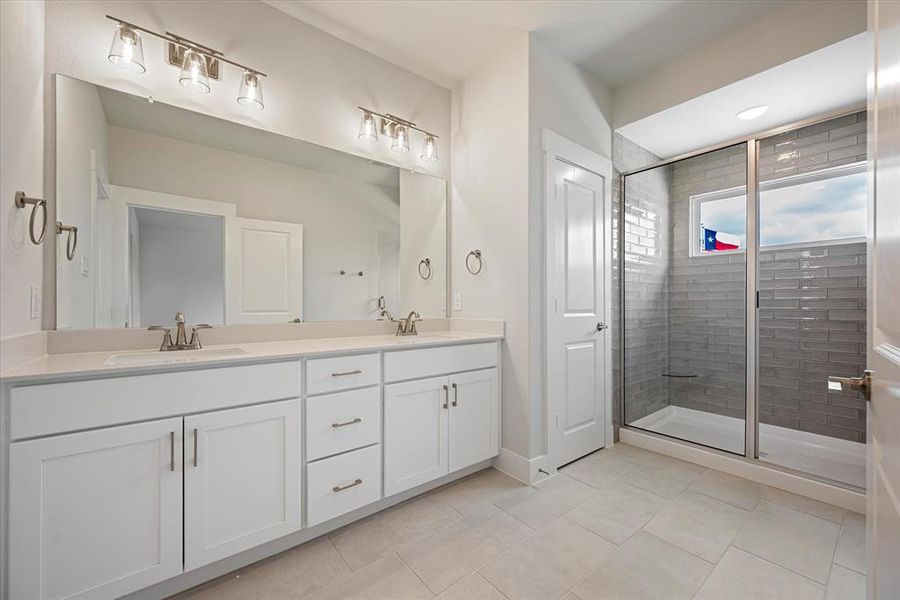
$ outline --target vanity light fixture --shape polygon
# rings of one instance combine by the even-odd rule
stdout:
[[[109,60],[114,64],[133,73],[140,74],[146,71],[144,61],[141,36],[138,31],[129,25],[120,22],[115,32],[108,56]]]
[[[363,111],[363,113],[360,124],[358,139],[372,143],[376,143],[378,141],[377,128],[374,115],[368,111]]]
[[[239,104],[259,110],[264,108],[261,77],[266,77],[265,73],[225,58],[223,53],[168,31],[159,33],[106,14],[107,18],[116,22],[117,26],[108,57],[112,63],[133,73],[139,74],[146,72],[140,31],[164,40],[167,44],[167,61],[180,69],[179,83],[186,88],[203,93],[210,93],[209,79],[220,80],[220,64],[229,64],[242,70],[241,82],[237,98]]]
[[[424,136],[422,150],[420,156],[422,161],[430,162],[438,160],[437,147],[437,135],[419,128],[415,123],[388,113],[384,114],[361,107],[357,107],[362,113],[358,135],[358,139],[374,143],[378,141],[379,128],[376,124],[376,117],[380,118],[380,133],[390,140],[391,150],[402,153],[410,152],[410,131],[417,131]]]

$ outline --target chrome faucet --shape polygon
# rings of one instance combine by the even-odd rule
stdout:
[[[380,320],[384,318],[393,323],[395,320],[391,313],[386,307],[386,299],[382,294],[377,301],[377,306],[380,310],[378,319]]]
[[[155,331],[164,331],[163,339],[160,349],[161,352],[170,351],[191,350],[202,349],[202,344],[200,340],[199,333],[199,329],[211,329],[213,326],[206,324],[199,324],[192,327],[190,341],[187,341],[185,326],[185,315],[180,311],[175,314],[175,320],[177,328],[175,341],[173,342],[171,334],[171,328],[155,325],[148,327],[148,330]]]
[[[396,334],[398,336],[408,336],[417,335],[416,322],[422,319],[417,311],[411,311],[406,319],[402,319],[398,320],[398,328]]]

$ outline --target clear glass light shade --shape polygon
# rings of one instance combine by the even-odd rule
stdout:
[[[256,73],[249,71],[245,71],[242,76],[240,88],[237,101],[240,105],[260,110],[264,109],[263,94],[260,76]]]
[[[363,141],[367,141],[371,143],[375,143],[378,141],[377,126],[375,117],[371,112],[363,112],[360,124],[358,139]]]
[[[204,56],[195,50],[187,49],[185,53],[179,81],[182,86],[188,89],[202,93],[209,93],[210,89],[208,78],[207,64]]]
[[[141,39],[139,32],[127,25],[120,23],[115,31],[108,58],[113,64],[130,72],[140,74],[146,72]]]
[[[390,149],[396,152],[405,153],[410,150],[409,143],[409,134],[408,129],[405,125],[397,124],[394,130],[393,140]]]
[[[430,135],[426,135],[420,159],[424,161],[437,161],[438,157],[436,145],[436,138]]]

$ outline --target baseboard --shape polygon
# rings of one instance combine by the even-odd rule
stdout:
[[[763,463],[753,462],[719,453],[684,443],[670,440],[653,434],[622,427],[620,431],[620,441],[641,448],[748,479],[756,482],[810,498],[862,514],[866,513],[866,495],[862,493],[808,478],[775,468]]]
[[[498,456],[493,459],[493,467],[507,475],[524,483],[530,485],[542,477],[542,474],[538,471],[543,468],[546,460],[546,454],[529,459],[522,456],[505,448],[501,448]]]

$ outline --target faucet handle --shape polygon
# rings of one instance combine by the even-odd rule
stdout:
[[[202,344],[199,337],[198,331],[201,329],[210,329],[213,327],[208,324],[199,324],[192,326],[191,338],[188,346],[194,347],[198,349],[202,349]]]
[[[206,329],[212,329],[213,327],[212,325],[203,323],[204,324],[197,324],[192,327],[193,330]]]
[[[167,334],[171,334],[171,328],[166,327],[164,326],[156,325],[152,325],[147,327],[148,332],[149,331],[163,331]]]

